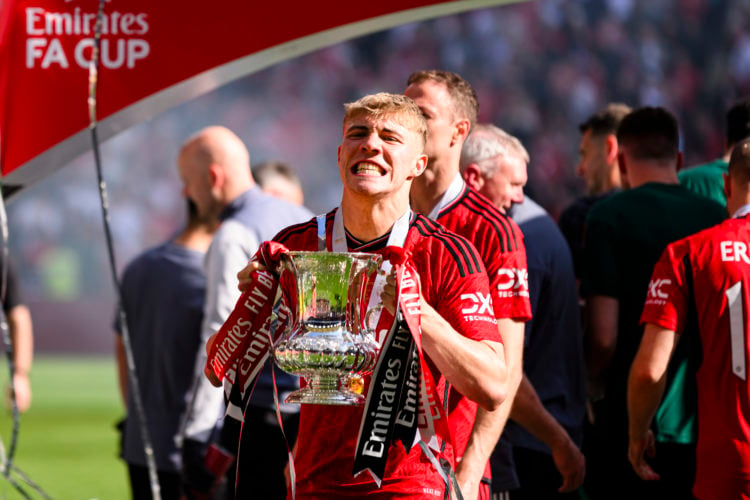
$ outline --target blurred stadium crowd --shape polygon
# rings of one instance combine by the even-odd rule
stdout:
[[[333,207],[339,197],[335,154],[342,104],[374,90],[403,91],[407,76],[416,69],[439,68],[459,72],[478,90],[480,101],[480,121],[496,124],[521,139],[531,154],[527,191],[555,217],[584,188],[573,172],[578,161],[579,122],[608,102],[662,105],[679,117],[686,166],[719,157],[723,149],[723,116],[730,102],[750,92],[750,0],[542,0],[490,8],[399,27],[323,49],[243,78],[121,133],[102,145],[104,175],[108,185],[118,271],[138,252],[161,241],[181,226],[184,207],[174,160],[180,143],[195,130],[209,124],[223,124],[237,132],[248,145],[253,163],[274,158],[289,163],[298,171],[304,185],[307,204],[314,213]],[[114,305],[93,156],[86,154],[41,182],[15,195],[9,204],[11,254],[19,267],[27,298],[32,302],[70,302],[93,299]],[[98,313],[108,322],[114,309],[106,307]]]

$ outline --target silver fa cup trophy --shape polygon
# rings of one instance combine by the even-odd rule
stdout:
[[[372,313],[380,310],[383,306],[369,307],[371,290],[381,262],[381,256],[365,253],[306,252],[290,252],[286,255],[280,281],[289,289],[296,289],[296,293],[288,297],[290,312],[289,328],[284,332],[274,348],[275,361],[283,371],[305,378],[306,386],[288,396],[285,402],[292,403],[351,405],[364,404],[366,398],[361,393],[362,375],[372,372],[380,349],[374,336]]]

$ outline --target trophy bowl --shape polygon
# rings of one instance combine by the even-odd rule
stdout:
[[[371,292],[382,258],[378,254],[327,252],[290,252],[285,256],[280,279],[284,290],[294,290],[287,297],[290,314],[289,326],[274,347],[274,361],[285,372],[302,377],[306,383],[304,387],[290,394],[285,401],[291,403],[342,405],[364,405],[365,397],[350,388],[350,381],[373,370],[380,349],[369,326],[369,317],[368,306]]]

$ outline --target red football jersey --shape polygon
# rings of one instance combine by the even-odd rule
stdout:
[[[697,373],[698,401],[697,473],[694,494],[700,498],[748,498],[750,494],[750,389],[747,378],[747,365],[750,352],[748,308],[750,280],[750,219],[746,216],[727,221],[669,245],[655,267],[641,319],[641,323],[650,323],[678,332],[682,332],[692,307],[697,313],[702,351],[702,363]]]
[[[303,404],[301,410],[299,435],[295,460],[297,498],[336,498],[352,496],[380,495],[389,498],[396,494],[401,498],[444,498],[445,485],[432,464],[417,445],[408,452],[399,444],[391,446],[388,453],[388,462],[380,490],[367,472],[352,477],[357,436],[363,412],[363,407],[330,406]],[[501,342],[492,307],[488,282],[484,266],[475,248],[464,238],[448,231],[438,224],[420,215],[414,215],[411,220],[403,250],[412,252],[413,261],[419,274],[423,296],[460,334],[476,340],[491,340]],[[291,227],[283,231],[274,239],[292,250],[318,251],[317,223],[313,220],[307,223]],[[384,248],[387,240],[387,236],[363,244],[348,236],[349,250],[376,253]],[[442,404],[447,384],[430,359],[426,356]],[[332,212],[327,215],[327,236],[330,242],[334,217]],[[452,459],[453,453],[448,436],[438,436],[440,441],[447,443],[446,455]]]
[[[531,312],[528,285],[528,272],[525,247],[521,230],[513,220],[496,208],[492,202],[465,184],[464,189],[457,198],[438,211],[437,221],[445,227],[471,241],[478,251],[485,265],[489,278],[496,318],[510,318],[522,321],[531,319]]]
[[[525,247],[521,230],[513,220],[496,208],[492,202],[464,183],[462,191],[455,199],[439,210],[437,220],[448,229],[470,240],[478,251],[487,270],[496,318],[510,318],[521,321],[528,321],[531,317],[528,283],[528,272]],[[462,457],[468,442],[475,420],[477,404],[453,391],[450,398],[449,419],[458,458]],[[488,462],[485,475],[489,478],[491,474]]]

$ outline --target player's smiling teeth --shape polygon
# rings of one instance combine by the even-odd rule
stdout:
[[[371,173],[375,174],[382,175],[383,172],[381,167],[375,164],[367,162],[361,162],[356,164],[354,168],[354,173],[360,174],[361,173]]]

